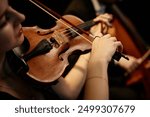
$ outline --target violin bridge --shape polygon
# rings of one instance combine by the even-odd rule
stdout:
[[[65,36],[65,34],[64,36],[61,32],[57,31],[54,31],[53,37],[59,45],[61,45],[68,42],[68,41]]]

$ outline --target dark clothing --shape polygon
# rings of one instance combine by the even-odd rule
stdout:
[[[14,97],[9,94],[4,92],[0,92],[0,100],[15,100],[18,99]]]

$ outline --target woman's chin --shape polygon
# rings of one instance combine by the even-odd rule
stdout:
[[[22,36],[21,34],[18,38],[18,45],[16,46],[20,46],[24,41],[24,36],[22,32]]]

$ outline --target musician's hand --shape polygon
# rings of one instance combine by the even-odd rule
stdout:
[[[128,60],[121,58],[118,62],[117,64],[119,65],[127,71],[130,72],[132,71],[140,64],[141,60],[140,58],[138,59],[132,56],[130,56],[128,55],[129,60]]]
[[[95,57],[92,59],[97,60],[107,60],[105,61],[110,62],[112,58],[112,57],[116,51],[117,49],[120,53],[121,51],[122,53],[123,47],[120,41],[116,41],[118,40],[114,37],[111,37],[110,34],[109,34],[102,36],[101,35],[98,31],[97,34],[95,33],[97,35],[94,41],[93,42],[92,46],[91,57]],[[100,37],[97,37],[98,36]]]
[[[106,23],[107,25],[111,27],[112,25],[110,22],[112,21],[113,17],[111,14],[105,13],[106,14],[102,14],[96,17],[93,21],[97,22],[98,21]]]
[[[111,25],[110,21],[112,20],[112,15],[106,14],[102,14],[104,15],[101,15],[95,18],[94,21],[102,21],[106,23],[107,24],[105,24],[101,22],[100,22],[96,25],[93,26],[93,28],[92,26],[90,30],[91,34],[95,35],[95,32],[99,31],[99,33],[106,34],[110,34],[111,36],[115,36],[116,34],[115,28]]]
[[[101,24],[99,22],[98,24],[92,27],[91,26],[90,33],[94,36],[96,36],[98,32],[100,34],[98,34],[101,38],[102,34],[101,31]]]

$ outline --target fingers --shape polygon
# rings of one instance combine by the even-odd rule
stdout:
[[[106,60],[107,62],[111,61],[112,57],[116,51],[122,52],[123,48],[123,46],[121,42],[119,41],[117,41],[116,37],[111,37],[111,35],[109,34],[107,34],[101,37],[97,36],[96,37],[93,42],[92,44],[92,48],[91,55],[92,55],[97,58],[101,58],[101,60]]]
[[[107,12],[106,14],[102,14],[95,18],[94,20],[95,22],[100,21],[105,22],[108,26],[112,26],[113,25],[109,22],[113,19],[112,15],[108,14]]]
[[[110,19],[113,19],[113,15],[108,13],[104,13],[103,15],[100,16]]]
[[[108,39],[113,41],[116,47],[117,51],[122,52],[123,50],[123,46],[121,42],[116,40],[118,39],[115,37],[111,37],[111,35],[109,34],[106,35],[105,36],[104,34],[103,39]]]
[[[107,34],[103,36],[104,39],[108,39],[107,38],[113,41],[114,43],[115,41],[116,46],[119,47],[120,53],[122,51],[123,47],[122,43],[119,41],[118,42],[116,37],[111,37],[111,35],[109,34]]]
[[[90,29],[91,34],[96,35],[101,32],[101,25],[100,27],[101,24],[100,23],[94,26]]]
[[[109,34],[107,34],[103,36],[100,38],[106,39],[111,37],[111,35]]]
[[[105,39],[103,40],[109,39],[107,40],[112,41],[113,44],[114,42],[114,46],[115,46],[117,51],[122,52],[123,50],[123,46],[121,42],[116,40],[118,39],[115,37],[111,37],[111,35],[109,34],[107,34],[101,37],[97,36],[96,36],[95,40],[96,39],[100,40],[98,39]]]
[[[100,36],[101,38],[102,34],[101,31],[101,27],[99,26],[96,26],[92,27],[90,31],[93,36]],[[99,25],[100,25],[100,24],[99,23]]]
[[[123,46],[121,42],[120,41],[116,41],[115,43],[117,47],[117,51],[122,52],[123,52]]]
[[[108,39],[108,38],[115,42],[116,41],[117,41],[116,37],[112,37],[110,36],[112,35],[108,34],[102,36],[98,36],[102,34],[97,33],[97,34],[94,39]]]
[[[95,36],[94,41],[94,43],[97,43],[97,41],[100,42],[98,41],[105,40],[111,37],[111,35],[109,34],[104,35],[104,36],[99,34],[99,33]]]
[[[108,19],[106,20],[110,21],[114,18],[113,17],[111,14],[105,13],[106,14],[102,14],[98,16],[93,20],[96,21],[100,21],[100,19]]]
[[[100,17],[95,20],[97,21],[101,21],[105,23],[109,26],[111,27],[112,25],[110,22],[111,20]]]

